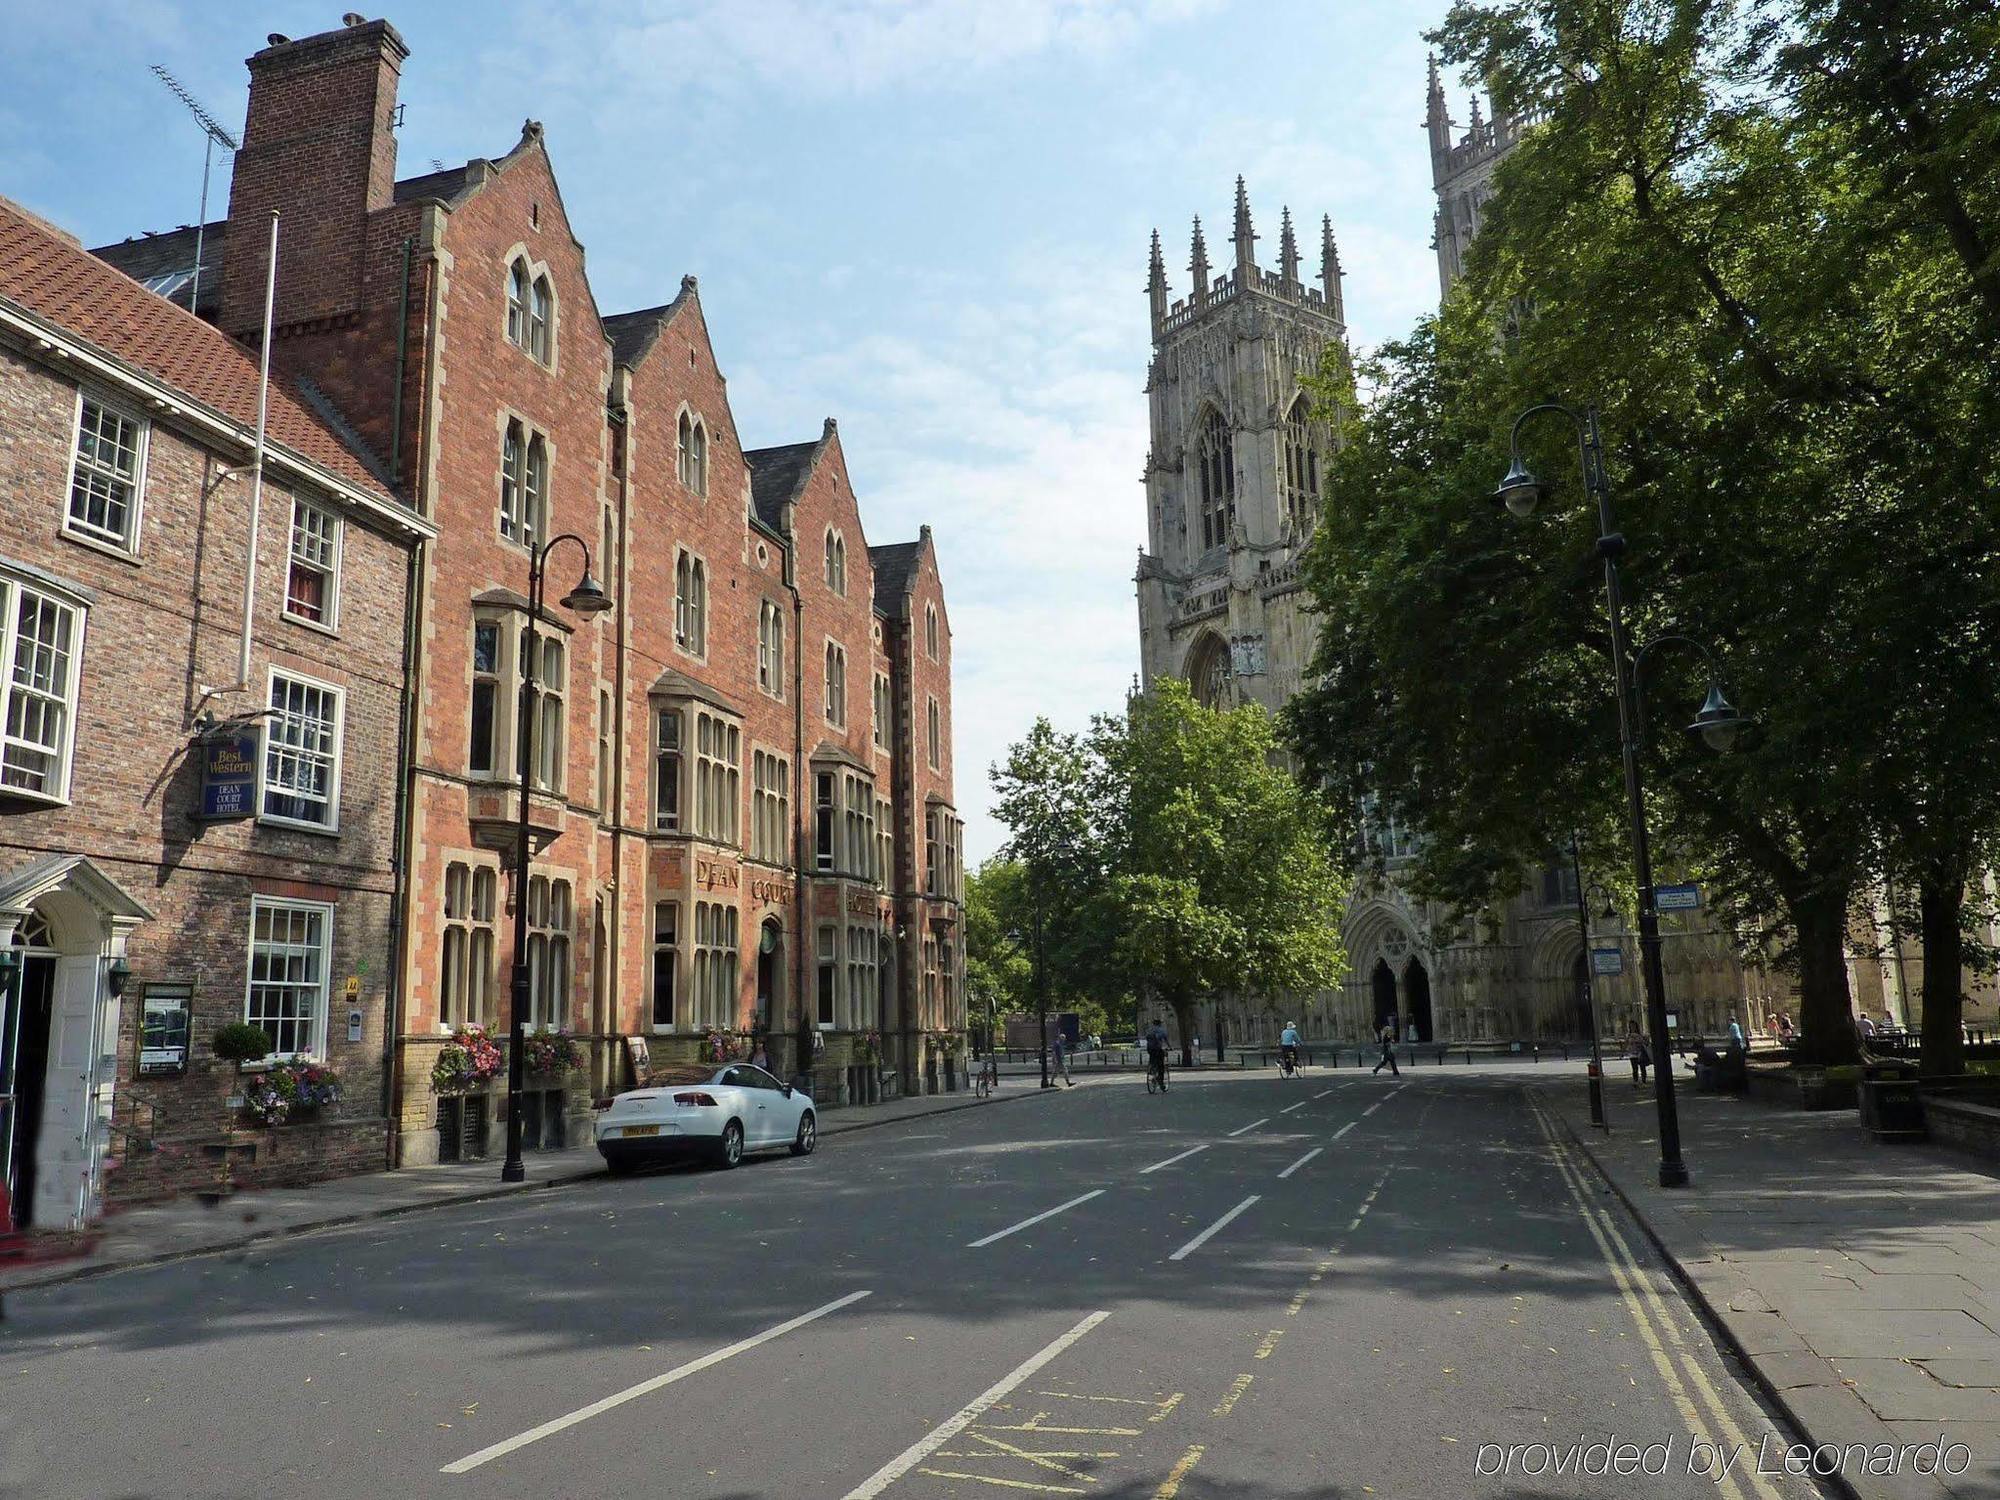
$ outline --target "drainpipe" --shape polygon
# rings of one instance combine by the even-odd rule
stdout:
[[[805,957],[809,930],[806,841],[807,809],[817,787],[804,745],[803,664],[805,657],[803,598],[796,579],[796,529],[789,526],[783,570],[794,608],[793,661],[794,741],[794,855],[795,877],[794,999],[802,1021],[806,1015]],[[797,1058],[794,1075],[809,1073],[810,1056]]]
[[[385,1141],[385,1164],[392,1169],[397,1165],[403,1085],[403,1056],[400,1042],[406,1016],[411,924],[406,920],[411,896],[408,852],[414,847],[416,706],[423,692],[423,641],[428,555],[426,544],[420,539],[410,549],[406,570],[402,700],[399,704],[394,883],[384,1016],[384,1038],[387,1061],[384,1080],[384,1115],[391,1125]],[[405,268],[398,319],[397,374],[394,408],[392,482],[421,514],[422,483],[402,484],[402,414],[407,357],[411,240],[405,243]],[[427,267],[425,329],[435,329],[438,320],[437,279]],[[435,340],[427,338],[422,410],[427,408],[435,379]],[[417,434],[415,472],[423,473],[422,432]]]
[[[392,899],[389,927],[388,973],[385,978],[383,1115],[390,1125],[385,1140],[385,1167],[394,1169],[400,1132],[401,1055],[398,1040],[402,1030],[406,968],[404,952],[406,902],[409,898],[407,851],[410,845],[413,762],[411,741],[412,691],[419,645],[420,591],[425,544],[420,538],[408,548],[405,578],[405,625],[402,654],[402,679],[398,709],[395,801],[392,840]]]

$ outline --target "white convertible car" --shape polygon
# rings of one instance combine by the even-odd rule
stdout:
[[[738,1165],[745,1152],[787,1145],[795,1156],[810,1155],[816,1144],[816,1111],[811,1097],[752,1064],[735,1063],[718,1066],[671,1066],[652,1072],[641,1087],[616,1096],[594,1122],[595,1143],[612,1173],[628,1171],[641,1165],[693,1154],[707,1155],[727,1169]]]

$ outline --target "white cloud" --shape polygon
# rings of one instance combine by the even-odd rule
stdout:
[[[1000,281],[933,272],[912,296],[896,333],[881,331],[843,344],[803,328],[794,347],[761,351],[755,368],[732,382],[732,401],[741,409],[836,410],[871,541],[900,540],[930,522],[940,551],[953,635],[955,790],[974,860],[992,852],[1005,834],[990,818],[987,769],[1039,714],[1072,727],[1117,704],[1138,667],[1137,620],[1131,579],[1145,527],[1140,472],[1148,439],[1142,384],[1147,353],[1143,305],[1096,294],[1132,281],[1129,264],[1103,264],[1041,243],[1022,247]]]

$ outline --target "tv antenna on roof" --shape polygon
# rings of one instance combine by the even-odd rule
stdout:
[[[238,141],[195,99],[184,85],[164,66],[155,63],[150,69],[164,86],[184,105],[205,132],[204,167],[199,214],[196,223],[195,257],[192,275],[189,281],[188,304],[191,312],[197,308],[202,274],[206,212],[213,147],[219,144],[232,153],[241,150]],[[175,288],[166,293],[170,298]]]

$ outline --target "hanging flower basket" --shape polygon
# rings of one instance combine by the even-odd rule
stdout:
[[[265,1127],[281,1126],[294,1115],[311,1114],[340,1100],[339,1077],[330,1068],[314,1063],[299,1061],[275,1065],[247,1082],[244,1091],[243,1114],[251,1123]]]
[[[432,1084],[436,1092],[446,1094],[462,1093],[479,1086],[499,1075],[505,1068],[505,1055],[482,1026],[470,1025],[457,1029],[450,1042],[440,1050],[432,1072]]]
[[[524,1067],[528,1073],[542,1075],[565,1073],[580,1069],[584,1063],[583,1049],[573,1038],[556,1032],[538,1031],[527,1035],[524,1040]]]
[[[867,1064],[876,1062],[881,1057],[882,1041],[879,1031],[871,1030],[858,1035],[854,1042],[854,1055],[858,1063]]]

